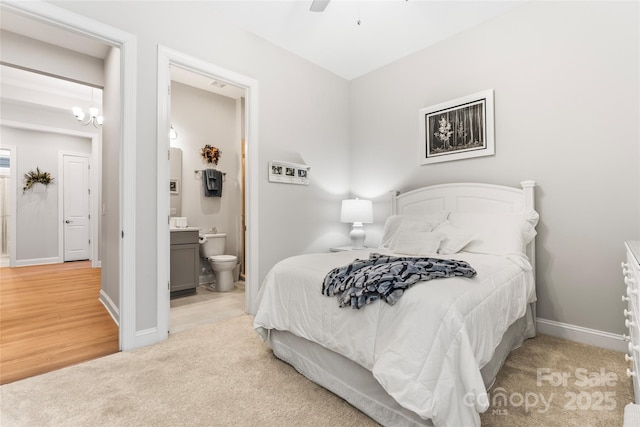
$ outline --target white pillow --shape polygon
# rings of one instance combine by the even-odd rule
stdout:
[[[394,245],[394,241],[398,238],[399,235],[408,235],[413,233],[424,232],[429,232],[433,230],[433,223],[418,221],[410,220],[412,219],[403,218],[396,231],[389,243],[389,248]]]
[[[434,228],[434,232],[441,233],[443,238],[438,249],[438,254],[453,254],[458,252],[461,250],[475,238],[474,234],[470,232],[451,226],[450,221],[446,221]]]
[[[417,215],[414,214],[410,215],[390,215],[385,222],[380,247],[388,247],[401,224],[404,222],[421,222],[425,224],[425,228],[418,231],[431,231],[438,225],[447,219],[449,212],[447,211],[442,211],[431,214]]]
[[[400,231],[393,237],[389,249],[394,252],[399,254],[414,255],[435,255],[444,236],[440,233],[428,232]]]
[[[396,232],[396,235],[401,232],[427,232],[432,231],[435,227],[433,222],[426,221],[414,220],[407,218],[403,218]]]
[[[513,254],[525,254],[526,246],[536,235],[535,226],[538,220],[538,215],[535,211],[528,214],[502,214],[480,213],[450,213],[449,220],[451,225],[471,233],[475,234],[475,238],[464,247],[465,252],[502,255]]]

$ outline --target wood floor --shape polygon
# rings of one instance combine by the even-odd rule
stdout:
[[[101,286],[100,269],[91,268],[89,260],[52,265],[10,268],[0,268],[0,385],[117,352],[119,348],[118,327],[98,299]]]

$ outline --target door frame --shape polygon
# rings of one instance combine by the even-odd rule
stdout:
[[[17,227],[16,216],[17,194],[17,173],[17,145],[11,145],[3,144],[2,148],[10,151],[9,184],[10,191],[9,196],[9,204],[12,208],[10,215],[8,229],[9,227],[8,233],[10,238],[9,245],[9,263],[8,267],[16,267],[16,251],[17,247],[16,242],[16,233]],[[7,264],[1,264],[0,267],[7,267]],[[3,125],[1,119],[0,121],[0,125]]]
[[[247,219],[246,242],[247,250],[245,296],[245,311],[250,314],[255,314],[256,299],[259,288],[258,265],[258,173],[260,169],[258,165],[258,81],[254,79],[172,49],[158,45],[158,88],[157,169],[157,266],[167,266],[158,270],[158,326],[168,337],[170,304],[169,281],[169,211],[170,207],[168,186],[169,180],[168,155],[170,144],[169,134],[170,126],[170,96],[169,92],[171,84],[170,67],[173,66],[245,89],[245,141],[247,185],[245,193],[245,203]]]
[[[122,124],[120,143],[120,188],[120,228],[119,233],[121,237],[119,245],[119,289],[120,305],[118,314],[119,336],[119,345],[121,350],[128,350],[148,344],[144,331],[139,334],[136,330],[136,201],[136,104],[137,82],[137,40],[135,36],[105,24],[42,1],[33,1],[25,2],[13,0],[3,0],[1,7],[36,21],[82,35],[120,49],[121,99],[120,119]]]
[[[98,190],[100,181],[95,181],[94,164],[93,160],[97,150],[101,153],[101,147],[94,147],[94,143],[98,144],[96,140],[100,140],[100,138],[94,138],[91,142],[91,154],[67,151],[58,151],[58,176],[60,177],[58,181],[58,216],[59,220],[58,235],[58,246],[59,262],[65,262],[64,247],[65,249],[64,206],[64,156],[71,156],[88,158],[89,188],[89,233],[90,247],[89,249],[91,264],[93,268],[99,267],[98,254],[99,243],[98,216],[98,209],[100,197]]]

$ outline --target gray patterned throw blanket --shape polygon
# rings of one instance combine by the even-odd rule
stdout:
[[[425,257],[421,258],[413,257],[401,257],[371,253],[368,260],[357,259],[348,265],[336,268],[329,272],[325,278],[323,285],[322,294],[329,296],[337,296],[340,307],[348,306],[358,309],[379,299],[391,305],[395,304],[405,291],[418,281],[424,281],[455,276],[472,277],[476,275],[476,271],[467,263],[463,261]]]

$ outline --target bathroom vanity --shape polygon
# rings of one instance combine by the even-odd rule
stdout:
[[[172,228],[170,232],[170,293],[172,297],[190,293],[194,293],[199,283],[199,270],[200,266],[199,253],[199,228]]]

